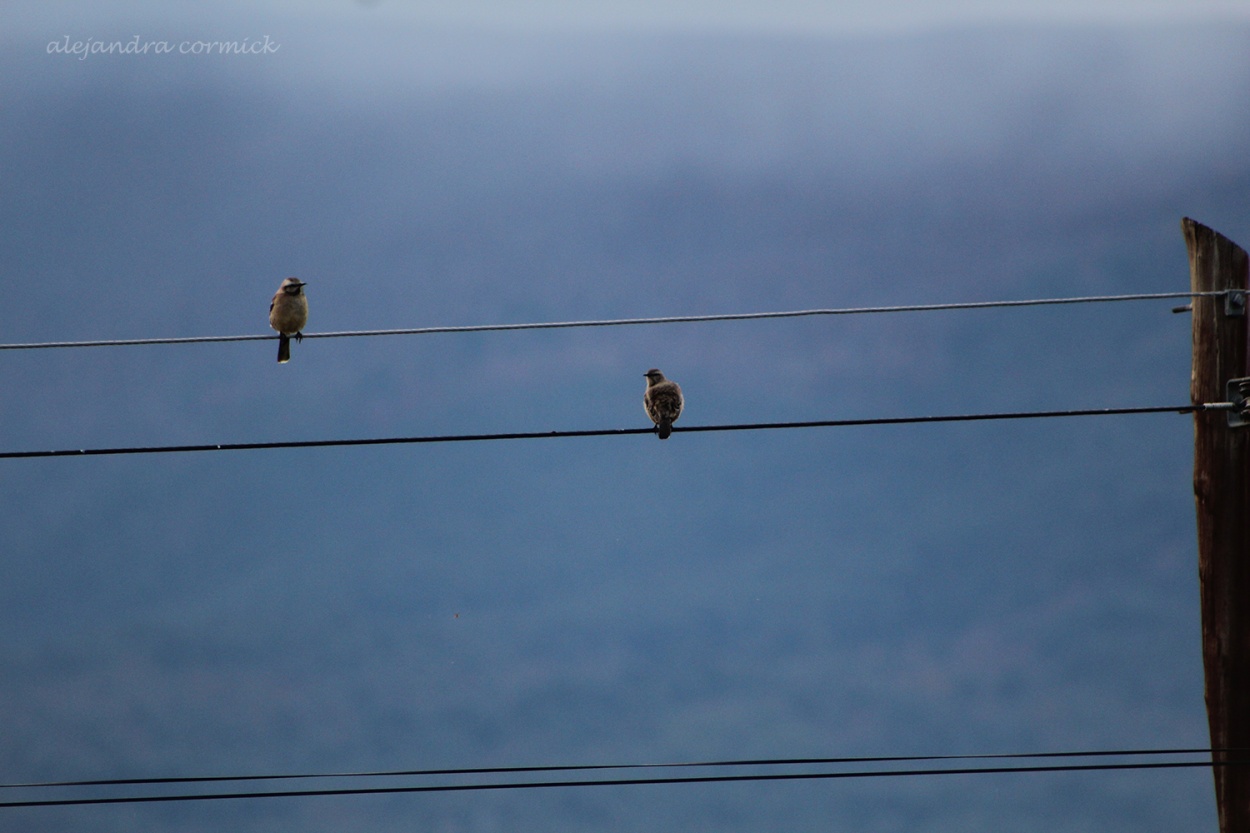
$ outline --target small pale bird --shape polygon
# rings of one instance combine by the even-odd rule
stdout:
[[[682,393],[678,384],[667,379],[660,370],[653,368],[644,374],[647,379],[647,386],[644,396],[644,407],[651,420],[656,424],[659,440],[667,439],[671,434],[673,424],[682,412],[684,401]]]
[[[290,358],[290,336],[294,336],[298,342],[302,340],[302,330],[308,319],[308,302],[303,290],[305,283],[294,277],[288,277],[283,282],[271,301],[269,319],[271,327],[279,333],[278,363],[287,363]]]

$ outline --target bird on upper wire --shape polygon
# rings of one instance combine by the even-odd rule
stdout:
[[[288,276],[283,282],[271,301],[269,319],[271,327],[279,333],[278,363],[287,363],[290,358],[290,337],[294,336],[298,342],[303,340],[302,328],[306,325],[308,314],[308,300],[303,288],[306,284],[297,278]]]
[[[677,383],[667,379],[659,369],[652,368],[644,374],[647,379],[647,387],[644,394],[644,407],[647,414],[657,427],[657,433],[660,440],[667,439],[671,434],[673,424],[681,414],[684,404],[684,399],[681,389]]]

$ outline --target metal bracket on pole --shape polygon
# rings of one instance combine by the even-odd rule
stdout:
[[[1225,295],[1225,302],[1224,313],[1226,317],[1245,317],[1247,308],[1246,291],[1242,290],[1229,290]]]
[[[1250,377],[1229,380],[1226,388],[1228,401],[1232,406],[1228,411],[1227,418],[1229,427],[1245,427],[1250,425]]]

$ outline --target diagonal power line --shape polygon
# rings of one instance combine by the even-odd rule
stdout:
[[[586,772],[610,770],[723,768],[740,767],[789,767],[794,766],[933,762],[952,761],[1065,759],[1113,757],[1150,757],[1208,755],[1217,752],[1250,753],[1249,749],[1171,748],[1167,749],[1125,749],[1014,753],[993,753],[971,754],[762,758],[651,763],[630,763],[575,765],[535,765],[337,772],[124,778],[0,784],[0,789],[20,789],[202,783],[281,780],[350,779],[372,779],[394,777],[499,774],[528,774],[550,772]]]
[[[1019,300],[811,309],[787,311],[571,321],[365,330],[313,333],[305,333],[304,338],[334,338],[488,332],[714,322],[825,316],[1010,308],[1225,296],[1235,291],[1148,293]],[[279,337],[275,334],[68,341],[0,344],[1,350],[188,344],[272,340]]]
[[[261,442],[49,450],[41,451],[0,451],[0,459],[13,459],[223,451],[290,449],[513,440],[552,439],[653,434],[656,428],[629,428],[481,434]],[[673,433],[688,433],[938,423],[1169,413],[1181,414],[1212,410],[1229,410],[1231,403],[1208,403],[1197,405],[1087,409],[855,419],[673,427]]]
[[[823,771],[817,772],[629,778],[446,784],[243,792],[229,792],[22,800],[0,802],[0,809],[64,806],[184,802],[193,801],[420,793],[517,790],[592,787],[795,781],[806,780],[827,780],[964,775],[1016,774],[1181,769],[1246,766],[1250,761],[1173,761],[1153,762],[973,767],[890,770]]]

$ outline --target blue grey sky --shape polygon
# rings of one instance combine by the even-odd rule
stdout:
[[[1135,417],[580,439],[0,461],[0,781],[879,755],[936,755],[1205,746],[1188,416]],[[1250,16],[1241,3],[376,3],[0,4],[0,343],[267,333],[267,300],[288,274],[308,281],[311,332],[1177,291],[1188,289],[1182,215],[1250,241]],[[657,365],[685,388],[685,425],[1186,404],[1190,322],[1164,302],[503,333],[304,340],[281,367],[270,342],[0,352],[0,450],[17,450],[645,427],[642,372]],[[1153,831],[1214,828],[1211,775],[1193,770],[316,798],[0,811],[0,830],[696,830]],[[180,53],[180,43],[270,39],[277,49],[247,56]],[[64,54],[56,43],[172,43],[171,54]]]
[[[1198,0],[1188,3],[1171,0],[1054,0],[1014,0],[1006,3],[987,0],[845,0],[835,3],[812,0],[783,0],[765,5],[741,0],[679,0],[669,3],[647,0],[626,4],[603,0],[536,0],[522,3],[515,0],[467,0],[461,3],[441,2],[403,3],[381,0],[353,3],[329,0],[248,3],[237,0],[215,4],[212,10],[188,3],[161,6],[144,0],[113,3],[107,10],[82,0],[63,4],[58,11],[41,11],[37,3],[8,2],[10,18],[23,28],[75,22],[105,23],[140,20],[153,24],[162,21],[196,20],[228,23],[240,21],[350,20],[362,5],[372,14],[411,21],[470,23],[487,27],[558,28],[571,26],[668,28],[673,27],[708,28],[782,29],[824,33],[873,30],[902,30],[966,24],[981,25],[1008,22],[1140,25],[1164,21],[1213,22],[1243,21],[1250,15],[1243,4],[1230,0]]]

